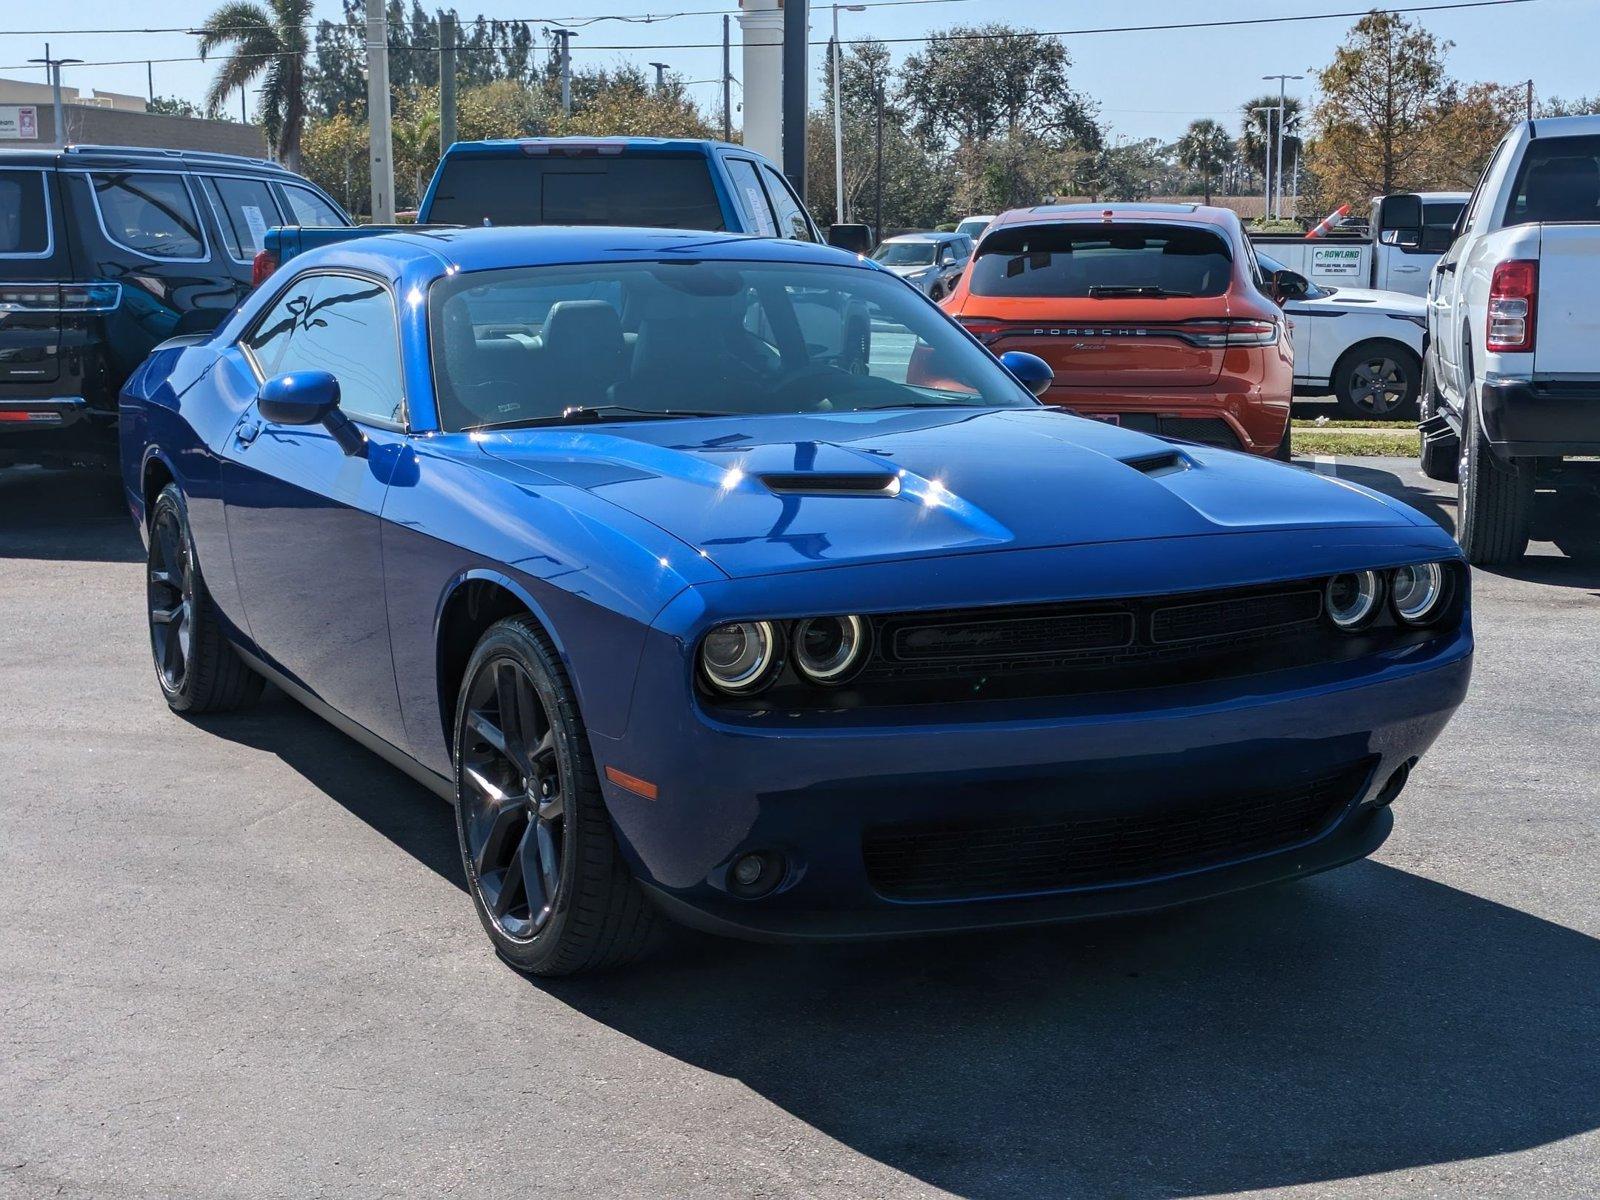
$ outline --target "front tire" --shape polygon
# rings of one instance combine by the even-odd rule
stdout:
[[[1525,460],[1502,461],[1494,453],[1482,431],[1473,396],[1466,397],[1459,463],[1457,538],[1470,563],[1481,566],[1504,565],[1518,561],[1524,553],[1529,540],[1533,494],[1532,462]]]
[[[466,668],[454,723],[458,838],[470,892],[484,928],[501,956],[516,969],[539,976],[561,976],[621,964],[639,955],[649,943],[660,919],[623,862],[600,790],[585,728],[566,671],[548,638],[533,619],[522,615],[498,622],[483,635]]]
[[[1341,416],[1347,419],[1408,421],[1417,419],[1422,370],[1419,361],[1410,349],[1395,343],[1366,342],[1353,347],[1342,356],[1333,373],[1333,387]]]
[[[1458,481],[1460,439],[1438,437],[1431,439],[1421,431],[1420,424],[1428,421],[1439,414],[1440,404],[1434,377],[1434,369],[1431,360],[1425,360],[1423,368],[1419,418],[1419,450],[1420,468],[1425,477],[1440,482],[1453,483]]]
[[[261,695],[265,680],[244,663],[224,635],[221,618],[204,583],[194,551],[184,498],[176,484],[167,484],[151,508],[147,568],[147,612],[157,677],[168,706],[177,713],[194,714],[238,710],[253,705]]]

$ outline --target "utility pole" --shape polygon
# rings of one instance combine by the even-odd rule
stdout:
[[[61,89],[60,72],[63,65],[80,63],[84,60],[73,58],[52,58],[49,43],[45,43],[45,57],[32,59],[28,62],[42,64],[46,68],[47,78],[52,88],[54,135],[55,143],[63,146],[67,144],[65,115]]]
[[[881,79],[875,79],[875,222],[873,234],[874,241],[881,241],[883,237],[883,220],[882,215],[883,193],[883,139],[884,87]]]
[[[558,45],[560,80],[560,95],[563,114],[569,116],[571,112],[570,63],[570,38],[577,35],[573,31],[562,28],[553,28],[550,33],[557,39]]]
[[[731,81],[730,58],[730,19],[728,13],[722,16],[722,97],[723,141],[731,141]]]
[[[367,73],[370,140],[371,222],[385,224],[394,222],[394,183],[386,18],[383,4],[371,3],[367,6]]]
[[[664,91],[665,81],[665,72],[669,65],[661,62],[652,62],[648,64],[655,69],[655,83],[654,88],[657,93]]]
[[[149,101],[153,106],[154,101],[153,74],[153,63],[147,60],[147,81]]]
[[[1534,82],[1531,78],[1525,82],[1526,96],[1526,118],[1532,121],[1534,114]]]
[[[439,132],[441,157],[457,139],[457,94],[456,61],[457,36],[456,17],[454,11],[440,11],[439,19],[441,53],[440,62],[440,123]]]
[[[781,122],[784,172],[802,201],[806,198],[807,43],[809,9],[808,0],[785,0],[783,10],[782,89]],[[753,86],[747,72],[746,87]]]
[[[241,123],[248,125],[247,104],[247,97],[245,88],[242,84],[240,87],[241,103]]]
[[[1272,171],[1272,117],[1268,115],[1266,135],[1263,139],[1264,167],[1264,207],[1263,222],[1271,219]],[[1257,107],[1252,110],[1256,113],[1271,114],[1278,111],[1272,107]]]
[[[1280,82],[1280,95],[1278,107],[1278,127],[1276,133],[1276,141],[1277,185],[1275,191],[1277,215],[1282,216],[1284,186],[1283,179],[1284,157],[1284,126],[1286,122],[1286,80],[1293,79],[1299,81],[1305,77],[1299,75],[1280,74],[1263,76],[1263,81],[1269,81],[1275,78]]]
[[[836,220],[842,224],[847,221],[844,186],[842,127],[842,44],[839,37],[839,12],[842,6],[846,11],[859,12],[864,10],[864,5],[841,5],[835,2],[832,6],[832,38],[830,49],[832,62],[833,126],[835,150]]]

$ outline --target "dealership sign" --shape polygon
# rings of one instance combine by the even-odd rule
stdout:
[[[36,106],[0,105],[0,140],[37,140],[39,136],[38,127],[38,110]]]
[[[1357,247],[1320,246],[1313,250],[1312,275],[1326,277],[1359,277],[1361,272],[1362,249]]]

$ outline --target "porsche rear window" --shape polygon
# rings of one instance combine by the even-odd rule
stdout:
[[[1139,294],[1185,296],[1216,296],[1226,291],[1232,274],[1232,258],[1225,240],[1209,230],[1190,226],[1149,224],[1058,223],[991,229],[981,244],[972,271],[970,290],[974,295],[1004,297],[1082,297]]]

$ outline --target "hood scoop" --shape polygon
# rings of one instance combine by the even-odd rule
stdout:
[[[773,494],[781,496],[824,496],[897,497],[901,491],[899,475],[876,472],[771,472],[759,474],[757,478]]]
[[[1153,477],[1186,471],[1194,465],[1182,452],[1175,449],[1121,459],[1124,464],[1142,473]]]

